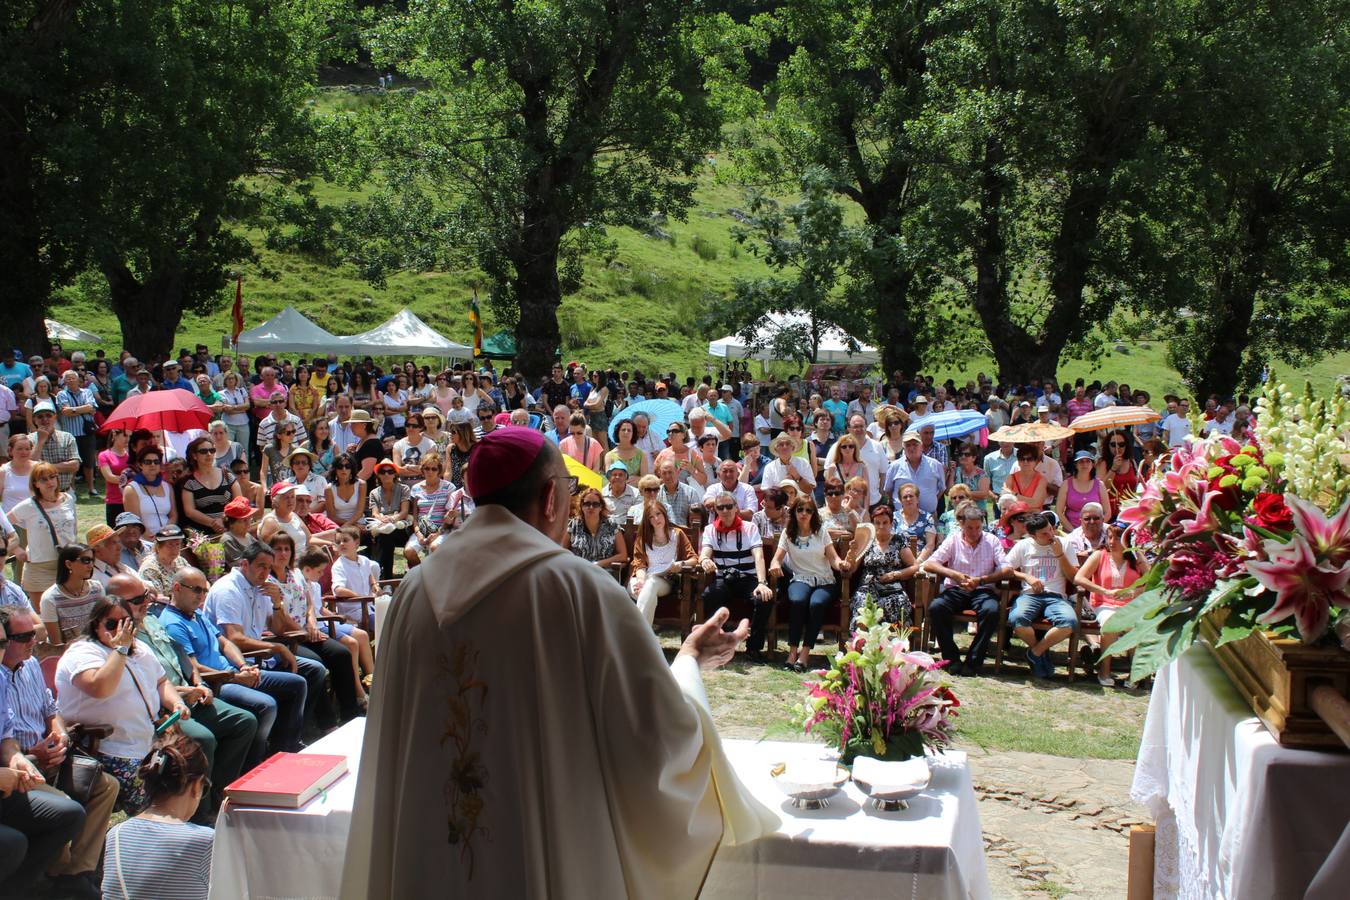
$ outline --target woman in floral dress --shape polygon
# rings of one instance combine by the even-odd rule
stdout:
[[[902,584],[904,580],[912,578],[918,569],[916,558],[903,535],[893,530],[894,514],[889,504],[877,503],[871,509],[871,525],[859,525],[853,549],[849,552],[849,560],[855,560],[861,574],[859,586],[851,598],[851,617],[855,621],[869,599],[880,608],[886,621],[898,624],[913,623],[913,603]],[[861,541],[866,541],[859,553],[856,549]]]

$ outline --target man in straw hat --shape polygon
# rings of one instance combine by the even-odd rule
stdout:
[[[569,478],[558,448],[538,431],[508,426],[489,434],[472,449],[466,485],[478,508],[466,524],[444,540],[451,552],[435,553],[406,577],[383,628],[381,669],[365,739],[342,884],[343,898],[417,896],[433,885],[444,896],[696,897],[719,844],[749,841],[775,825],[775,817],[747,794],[727,764],[704,698],[699,670],[724,664],[750,629],[744,620],[734,632],[724,632],[725,608],[692,632],[669,667],[632,599],[608,574],[561,549],[570,509]]]

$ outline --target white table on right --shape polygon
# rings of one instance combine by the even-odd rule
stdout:
[[[926,900],[982,900],[990,896],[978,809],[965,753],[955,751],[933,758],[931,784],[902,811],[877,811],[851,780],[822,810],[796,809],[773,782],[770,770],[775,763],[797,758],[824,758],[825,748],[816,743],[725,740],[726,754],[748,790],[782,819],[778,831],[743,846],[720,848],[699,897],[732,900],[819,900],[832,897],[853,898],[911,897]]]
[[[1157,823],[1154,888],[1155,900],[1178,897],[1235,900],[1339,900],[1350,895],[1350,755],[1282,748],[1234,689],[1207,645],[1197,644],[1158,673],[1151,696],[1131,793],[1134,800],[1151,809]]]

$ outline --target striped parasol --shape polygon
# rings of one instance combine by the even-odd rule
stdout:
[[[1151,408],[1142,406],[1124,406],[1117,405],[1105,407],[1083,414],[1072,421],[1069,427],[1076,433],[1093,432],[1137,425],[1160,420],[1162,415]]]

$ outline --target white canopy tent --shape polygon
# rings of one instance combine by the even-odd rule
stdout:
[[[47,337],[52,340],[73,341],[83,343],[102,343],[103,339],[97,335],[73,326],[65,324],[53,319],[44,319]]]
[[[774,335],[785,328],[797,328],[810,325],[805,316],[795,315],[769,314],[758,331],[760,349],[753,354],[747,353],[746,345],[737,334],[709,342],[708,351],[710,355],[722,358],[751,358],[762,361],[774,361],[776,357],[772,349]],[[829,327],[824,333],[819,345],[816,363],[828,363],[870,365],[879,361],[880,355],[876,349],[867,345],[860,345],[858,352],[850,352],[846,335],[839,328]]]
[[[341,339],[315,324],[290,305],[275,316],[257,327],[241,332],[237,342],[237,351],[250,353],[267,352],[304,352],[318,354],[326,354],[333,351]]]
[[[356,335],[334,338],[344,354],[379,356],[430,356],[446,358],[472,357],[472,348],[447,340],[405,307],[384,323],[374,328]]]

